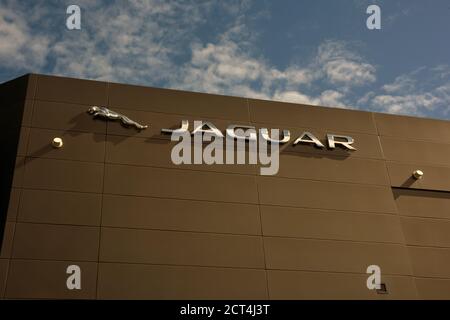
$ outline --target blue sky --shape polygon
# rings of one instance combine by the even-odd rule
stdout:
[[[157,0],[103,1],[74,0],[70,1],[18,1],[0,0],[0,82],[31,72],[127,83],[274,100],[438,118],[450,120],[450,3],[446,0],[425,1],[421,0],[378,1],[372,0],[295,0],[161,1]],[[81,30],[68,31],[65,27],[66,9],[69,4],[78,4],[82,11]],[[367,30],[366,25],[366,9],[372,3],[381,7],[381,30]]]

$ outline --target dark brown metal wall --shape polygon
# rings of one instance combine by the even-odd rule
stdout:
[[[29,98],[34,90],[33,83],[28,81],[29,76],[24,76],[0,85],[0,125],[2,132],[0,139],[1,152],[0,163],[0,239],[5,239],[0,254],[0,293],[2,298],[3,295],[8,267],[8,260],[4,259],[8,257],[8,245],[12,240],[10,232],[4,228],[7,220],[7,215],[10,199],[15,199],[15,194],[11,187],[13,183],[14,170],[16,163],[16,156],[18,151],[19,137],[23,120],[28,116],[23,114],[25,101]]]
[[[450,298],[450,122],[290,104],[36,75],[32,75],[25,103],[17,160],[0,261],[0,294],[7,298],[186,298],[267,299],[337,298],[342,299]],[[275,176],[260,176],[258,167],[253,165],[173,165],[170,159],[172,143],[160,134],[161,128],[177,127],[182,119],[211,121],[222,130],[232,123],[288,129],[294,138],[307,129],[323,139],[326,133],[347,134],[355,138],[356,152],[321,150],[306,146],[285,146],[281,152],[279,173]],[[85,112],[90,105],[103,105],[151,126],[142,132],[124,128],[119,123],[94,120]],[[366,267],[373,264],[380,266],[389,294],[380,295],[366,288]],[[66,266],[76,264],[82,268],[82,291],[66,289]],[[53,137],[63,137],[64,148],[54,150],[50,144]],[[417,182],[409,179],[414,169],[424,170],[425,177]]]

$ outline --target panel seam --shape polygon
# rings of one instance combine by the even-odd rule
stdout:
[[[108,122],[106,121],[105,127],[104,144],[104,148],[103,153],[104,151],[103,164],[102,180],[101,197],[101,205],[98,230],[99,230],[98,248],[97,263],[96,287],[95,290],[95,299],[99,300],[98,299],[99,284],[100,262],[101,245],[102,229],[103,210],[104,200],[104,192],[106,169],[106,160],[107,144],[108,138],[107,140],[108,128]],[[107,94],[107,105],[109,108],[109,94],[110,84],[111,83],[107,82],[106,90]]]

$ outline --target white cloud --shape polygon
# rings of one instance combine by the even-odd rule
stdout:
[[[397,77],[393,83],[382,86],[382,89],[388,93],[399,92],[403,92],[407,91],[408,92],[414,89],[415,85],[415,79],[413,78],[409,75],[403,75],[398,77]]]
[[[343,59],[328,62],[324,68],[328,78],[333,83],[337,84],[342,83],[346,85],[361,85],[369,82],[373,82],[376,80],[375,73],[375,69],[372,65],[365,63],[360,63],[352,61],[347,61]]]
[[[33,35],[27,22],[27,16],[20,13],[20,11],[12,10],[6,7],[0,10],[0,64],[8,66],[14,65],[19,67],[21,70],[41,67],[45,64],[49,48],[49,40],[46,36]]]
[[[398,77],[391,83],[383,85],[380,93],[370,92],[358,101],[359,106],[371,107],[375,110],[391,113],[421,116],[437,113],[446,116],[450,114],[450,73],[446,74],[446,70],[450,70],[449,66],[443,65],[439,65],[441,66],[430,68],[421,67],[407,74]]]
[[[312,97],[301,93],[297,91],[292,91],[276,92],[272,98],[275,100],[294,103],[298,103],[305,104],[326,106],[341,107],[348,107],[341,101],[344,97],[344,94],[340,92],[333,90],[325,90],[317,97]]]
[[[208,10],[208,1],[202,5],[197,5],[193,2],[185,2],[181,3],[153,0],[151,1],[130,1],[127,6],[117,5],[110,5],[94,7],[84,10],[84,17],[82,21],[82,30],[78,32],[64,31],[63,36],[55,41],[52,53],[56,59],[53,71],[54,73],[101,80],[108,80],[121,82],[142,83],[166,81],[174,74],[175,66],[172,56],[178,54],[185,42],[183,38],[202,20],[201,10]],[[86,21],[95,21],[94,24]]]
[[[254,49],[255,33],[248,28],[246,12],[251,8],[251,0],[235,0],[226,4],[205,1],[200,4],[196,1],[170,2],[159,0],[142,1],[132,0],[125,6],[114,3],[106,5],[100,1],[79,0],[79,4],[82,8],[82,31],[68,31],[63,27],[55,32],[50,32],[49,17],[55,14],[53,7],[40,9],[40,5],[19,6],[10,0],[8,7],[14,8],[14,12],[24,12],[23,16],[14,18],[14,24],[9,23],[6,17],[0,21],[6,27],[1,35],[5,34],[0,51],[0,57],[14,57],[16,65],[27,65],[36,71],[45,67],[52,69],[49,73],[84,78],[153,85],[163,84],[168,87],[265,99],[274,99],[293,102],[334,106],[345,106],[346,95],[351,87],[358,86],[374,81],[375,68],[347,47],[346,43],[339,41],[326,41],[318,47],[315,57],[301,65],[289,64],[284,68],[275,67]],[[228,21],[215,37],[206,42],[196,36],[196,30],[208,20],[208,16],[215,8],[229,14]],[[35,24],[51,35],[46,40],[36,36]],[[12,10],[2,10],[3,15],[12,15]],[[48,58],[52,61],[51,65],[44,65]],[[32,20],[24,19],[33,12]]]
[[[294,103],[313,104],[314,104],[315,100],[309,96],[308,96],[297,91],[288,91],[278,92],[278,91],[273,95],[273,99],[275,100]]]
[[[255,44],[257,35],[249,26],[249,16],[266,17],[266,13],[248,13],[252,5],[251,0],[235,0],[225,3],[207,0],[200,3],[194,0],[168,2],[163,0],[151,0],[147,1],[131,0],[125,5],[114,2],[78,0],[83,12],[81,31],[67,31],[63,25],[59,30],[54,28],[55,5],[44,5],[40,2],[20,4],[15,1],[4,0],[0,12],[0,63],[3,67],[20,71],[27,70],[84,78],[167,87],[197,91],[325,106],[358,108],[395,113],[426,115],[435,112],[446,115],[450,114],[450,66],[445,64],[429,68],[421,67],[407,74],[398,76],[393,82],[382,85],[377,89],[373,87],[377,80],[377,68],[358,53],[349,42],[334,40],[327,40],[318,45],[312,57],[299,63],[288,63],[281,67],[268,60]],[[221,11],[220,23],[214,23],[215,28],[200,36],[198,30],[211,23],[210,16]]]
[[[432,93],[423,93],[425,94],[407,95],[379,95],[373,98],[372,101],[373,105],[382,109],[380,110],[390,113],[421,115],[423,114],[425,110],[429,111],[433,110],[435,106],[442,103],[443,101]]]
[[[442,79],[450,77],[450,65],[448,65],[442,64],[444,65],[439,65],[435,67],[432,68],[432,71],[435,72],[436,76]]]
[[[319,98],[319,100],[318,104],[321,105],[325,106],[346,107],[350,107],[345,105],[342,101],[344,98],[344,94],[335,90],[327,90],[323,92],[322,92]]]
[[[353,51],[348,48],[345,42],[339,41],[326,41],[319,47],[316,64],[319,65],[329,81],[334,84],[346,86],[358,86],[373,82],[376,80],[376,68],[372,65],[363,61],[363,59]]]
[[[231,27],[220,39],[217,43],[197,44],[191,47],[192,53],[191,61],[184,65],[179,79],[173,83],[174,87],[190,90],[203,91],[222,94],[240,95],[252,98],[270,99],[282,101],[318,105],[347,107],[346,94],[351,86],[359,86],[375,80],[375,68],[360,57],[348,50],[345,42],[333,41],[326,41],[318,47],[316,57],[302,66],[296,65],[290,65],[284,69],[276,68],[262,58],[254,54],[238,39],[245,26],[240,25]],[[317,82],[327,82],[339,85],[329,89],[324,89],[315,95],[306,94],[307,89]]]

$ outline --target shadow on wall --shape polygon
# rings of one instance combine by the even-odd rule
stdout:
[[[406,188],[410,187],[416,182],[418,182],[418,180],[414,178],[411,175],[409,178],[402,183],[400,187],[404,187]]]
[[[283,146],[280,150],[280,154],[287,154],[294,155],[302,157],[317,158],[328,158],[336,160],[344,160],[351,156],[352,151],[344,149],[338,146],[337,148],[333,149],[326,148],[322,149],[316,147],[311,145],[296,145],[288,144],[290,145]]]
[[[423,198],[426,193],[426,197],[431,198],[447,200],[450,200],[450,193],[446,191],[427,190],[423,189],[410,189],[397,187],[393,187],[392,189],[394,196],[395,200],[401,197],[402,196],[414,197]]]
[[[19,168],[23,166],[27,163],[32,161],[38,158],[41,158],[50,152],[56,149],[49,143],[45,145],[41,148],[34,152],[26,155],[25,161],[16,164],[16,168]],[[81,114],[72,119],[69,123],[75,123],[75,125],[66,130],[62,132],[61,137],[62,138],[69,136],[72,137],[76,137],[87,132],[80,130],[77,124],[83,115]],[[93,135],[94,142],[104,142],[104,138],[102,138],[102,135]]]

